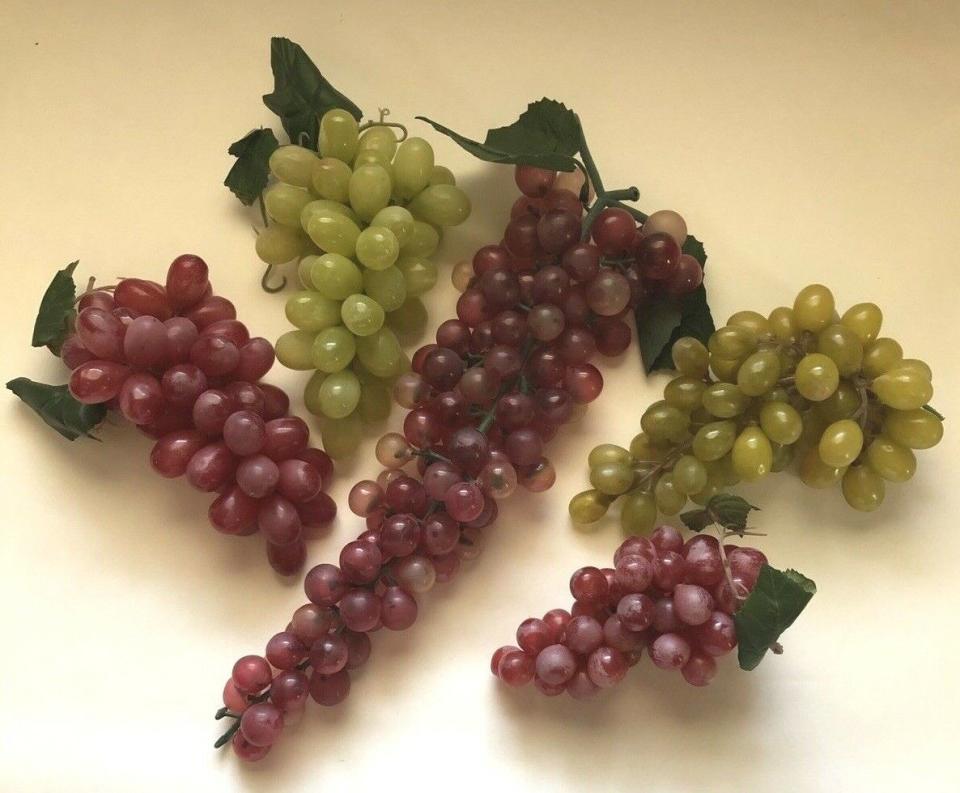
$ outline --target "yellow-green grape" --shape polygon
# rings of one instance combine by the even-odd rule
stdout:
[[[304,231],[308,230],[310,221],[316,213],[323,211],[331,212],[342,215],[348,218],[355,224],[359,224],[359,219],[356,214],[350,207],[333,200],[325,199],[317,199],[311,201],[303,207],[300,216],[300,225]]]
[[[689,413],[701,405],[701,400],[707,385],[700,379],[684,376],[673,378],[664,389],[664,400],[669,404],[685,412]]]
[[[867,462],[873,470],[887,481],[902,482],[909,480],[914,474],[916,469],[916,458],[911,449],[894,441],[882,434],[873,439],[867,448],[866,454]]]
[[[431,172],[428,186],[441,185],[455,185],[456,181],[455,177],[451,170],[445,166],[435,165]]]
[[[261,260],[268,264],[276,266],[290,261],[305,253],[308,243],[299,229],[279,224],[273,224],[259,231],[256,239],[255,246],[256,253]]]
[[[692,450],[697,459],[703,462],[718,460],[731,450],[737,437],[737,428],[735,423],[731,421],[717,421],[705,425],[698,430],[693,439]]]
[[[385,420],[389,416],[392,405],[392,394],[390,389],[378,379],[372,378],[365,379],[358,374],[361,384],[360,398],[357,406],[357,410],[363,422],[370,424]]]
[[[860,511],[869,512],[875,510],[882,504],[885,494],[885,484],[883,478],[866,465],[858,465],[848,469],[842,479],[841,488],[844,498],[851,507]]]
[[[818,448],[809,448],[801,460],[799,468],[799,475],[804,484],[815,489],[825,489],[837,483],[844,475],[846,469],[828,466],[820,457]]]
[[[571,498],[568,508],[570,516],[574,523],[583,525],[595,523],[601,519],[608,511],[612,499],[596,490],[587,490],[577,494]]]
[[[784,445],[772,443],[773,453],[773,460],[771,468],[771,472],[780,472],[786,470],[794,458],[796,447],[793,445]]]
[[[883,337],[874,340],[865,346],[861,372],[868,378],[876,378],[893,368],[903,357],[903,351],[901,345],[894,339]]]
[[[711,355],[724,359],[734,359],[741,360],[754,351],[757,343],[757,334],[748,328],[740,326],[726,326],[715,331],[711,336],[708,342],[708,348]]]
[[[743,327],[750,331],[758,338],[767,335],[771,333],[771,328],[768,319],[758,312],[748,310],[744,310],[734,313],[727,321],[726,326],[734,326]]]
[[[825,422],[832,422],[852,416],[860,406],[861,398],[855,387],[848,380],[841,380],[835,392],[825,400],[816,403],[814,410]]]
[[[374,152],[384,157],[388,162],[392,160],[396,152],[398,145],[396,136],[390,127],[375,125],[362,132],[359,137],[357,147],[357,158],[363,153]]]
[[[708,482],[717,482],[721,487],[735,485],[742,479],[733,464],[732,452],[731,452],[718,459],[704,464],[708,474]]]
[[[839,384],[839,372],[836,365],[832,359],[821,353],[811,353],[803,357],[796,368],[795,379],[797,389],[802,396],[811,401],[818,402],[826,399],[835,392]]]
[[[397,267],[393,266],[382,270],[366,269],[363,273],[364,292],[381,306],[384,312],[391,312],[399,308],[407,298],[407,289],[403,273]]]
[[[632,487],[634,480],[634,472],[631,466],[623,463],[605,462],[591,468],[589,479],[592,486],[597,490],[607,495],[617,496],[626,492]]]
[[[469,216],[471,208],[469,198],[460,188],[450,184],[437,184],[425,188],[411,201],[408,207],[412,214],[417,218],[438,226],[446,227],[459,225]]]
[[[817,350],[831,358],[835,363],[841,376],[850,376],[857,373],[860,369],[863,361],[863,345],[858,336],[848,327],[840,323],[836,323],[828,326],[819,332],[817,339]]]
[[[632,455],[627,449],[617,445],[608,443],[598,445],[591,450],[588,456],[588,466],[592,469],[600,465],[611,463],[632,466],[634,462]]]
[[[705,388],[702,397],[703,407],[713,416],[720,418],[730,418],[739,415],[745,411],[750,401],[738,385],[727,382],[716,382]]]
[[[641,426],[644,432],[654,441],[680,441],[686,436],[690,423],[690,417],[682,411],[664,401],[659,401],[650,405],[644,413],[641,419]]]
[[[737,374],[737,383],[744,394],[748,396],[760,396],[774,387],[779,379],[781,370],[780,360],[776,351],[772,350],[760,350],[750,355],[739,368]]]
[[[350,205],[362,220],[368,222],[381,210],[389,204],[392,188],[390,175],[381,165],[362,165],[353,171],[348,188]]]
[[[871,388],[882,404],[900,410],[911,410],[920,408],[929,402],[933,394],[933,388],[929,380],[915,370],[895,368],[874,379]]]
[[[430,290],[437,282],[439,275],[437,265],[431,260],[416,256],[403,255],[396,261],[396,267],[402,274],[406,286],[407,294],[414,296],[419,296]]]
[[[406,245],[413,235],[415,221],[413,216],[406,208],[398,206],[388,206],[378,212],[370,222],[371,226],[385,227],[392,231],[402,249]]]
[[[741,479],[748,481],[754,481],[769,473],[771,469],[773,460],[773,452],[770,441],[760,427],[750,426],[742,430],[735,442],[731,453],[734,470]]]
[[[319,397],[320,388],[327,376],[327,372],[315,371],[308,381],[304,388],[303,398],[306,409],[313,415],[319,416],[323,415],[322,408]]]
[[[411,137],[402,142],[398,147],[393,163],[394,189],[397,197],[407,202],[427,187],[434,167],[434,153],[432,148],[426,140],[418,137]]]
[[[674,488],[679,492],[685,495],[697,494],[706,486],[708,477],[707,470],[703,463],[694,456],[686,453],[675,461],[672,471]]]
[[[674,366],[679,373],[686,376],[703,379],[706,375],[709,365],[709,353],[706,347],[697,339],[693,337],[681,337],[673,344],[671,352]]]
[[[356,408],[360,398],[360,383],[355,373],[349,370],[342,370],[329,375],[324,380],[320,387],[318,396],[322,412],[326,416],[337,419],[344,418],[352,413]]]
[[[358,152],[355,156],[353,163],[353,168],[357,169],[364,166],[376,166],[382,168],[391,178],[391,186],[392,184],[392,164],[384,152],[368,150],[363,152]]]
[[[312,254],[310,255],[302,256],[299,260],[297,267],[297,275],[300,286],[305,289],[314,289],[314,285],[312,279],[312,268],[319,256]]]
[[[717,379],[726,382],[736,382],[737,376],[742,360],[738,359],[723,358],[715,355],[711,355],[710,360],[710,367]]]
[[[317,369],[326,373],[333,373],[344,369],[354,358],[356,351],[355,336],[344,327],[339,325],[321,330],[315,337],[313,348],[313,361]]]
[[[341,307],[339,302],[327,298],[315,291],[309,290],[302,290],[293,294],[287,301],[285,308],[287,319],[297,328],[314,334],[321,330],[340,324]]]
[[[759,418],[761,428],[770,440],[777,444],[788,445],[795,443],[800,437],[803,429],[803,423],[799,412],[788,403],[776,401],[778,402],[765,402],[760,409]]]
[[[403,255],[419,257],[428,257],[436,251],[440,241],[440,236],[438,231],[428,223],[415,219],[411,233],[407,242],[401,246]]]
[[[386,324],[398,334],[405,338],[411,338],[418,337],[426,327],[428,321],[428,317],[425,305],[417,298],[409,296],[399,308],[386,315]]]
[[[264,205],[267,215],[273,220],[281,224],[299,229],[301,214],[305,206],[312,202],[314,198],[307,190],[280,182],[268,186],[263,194]]]
[[[819,284],[812,284],[802,289],[794,302],[793,311],[797,327],[803,330],[816,332],[823,329],[832,322],[835,306],[834,297],[828,288]]]
[[[313,354],[313,346],[315,334],[300,330],[296,330],[287,332],[280,336],[275,345],[276,359],[284,366],[291,369],[304,371],[314,369]]]
[[[764,402],[790,402],[790,393],[784,386],[778,386],[765,393],[760,399]]]
[[[776,340],[783,344],[789,344],[795,341],[800,331],[797,325],[793,309],[788,307],[777,307],[771,311],[768,320],[768,324],[771,332]]]
[[[852,331],[864,345],[877,338],[882,324],[882,311],[875,303],[859,303],[847,309],[842,316],[841,323]]]
[[[356,250],[356,245],[361,229],[346,216],[326,210],[321,210],[314,213],[308,222],[307,233],[316,245],[325,252],[332,253],[337,253],[347,257],[354,257]]]
[[[930,412],[921,408],[907,411],[895,410],[888,410],[884,412],[883,425],[884,434],[894,441],[912,449],[926,449],[931,448],[939,443],[943,434],[942,420]]]
[[[359,267],[350,259],[340,254],[329,253],[314,257],[308,257],[313,260],[310,266],[310,282],[313,288],[326,298],[341,301],[350,295],[359,292],[363,287],[363,277]]]
[[[932,382],[932,378],[933,374],[931,369],[927,363],[918,359],[902,359],[896,363],[894,368],[898,371],[908,370],[915,373]]]
[[[679,490],[676,486],[672,475],[668,473],[660,477],[654,489],[654,494],[657,507],[659,511],[665,515],[677,515],[686,503],[687,499],[686,495]]]
[[[358,124],[354,116],[347,111],[340,109],[333,109],[326,112],[320,120],[318,148],[322,157],[332,157],[347,163],[352,162],[358,146]]]
[[[707,485],[701,490],[695,494],[690,495],[690,500],[702,506],[704,506],[716,495],[722,491],[723,487],[720,483],[712,481],[708,481]]]
[[[357,357],[360,361],[373,375],[383,378],[388,378],[397,375],[403,362],[402,352],[396,336],[391,329],[384,327],[372,334],[357,339]]]
[[[340,307],[340,317],[344,325],[356,336],[370,336],[382,328],[385,317],[385,313],[382,307],[369,296],[362,294],[355,294],[346,298]]]
[[[318,160],[316,153],[307,148],[296,145],[284,145],[275,149],[270,156],[268,164],[271,173],[280,181],[290,185],[305,188],[310,186],[313,170]]]
[[[664,460],[667,454],[667,450],[656,444],[645,432],[641,432],[632,439],[629,448],[629,452],[634,461],[639,462],[660,462]]]
[[[649,533],[655,525],[657,516],[657,508],[654,496],[648,492],[636,490],[624,497],[621,507],[620,520],[622,529],[627,535],[632,535]]]
[[[360,262],[366,267],[373,270],[383,270],[394,265],[397,261],[400,251],[399,244],[393,232],[386,227],[370,226],[359,233],[356,242],[356,255]]]
[[[359,415],[355,413],[345,418],[339,419],[324,419],[321,428],[321,437],[324,449],[330,457],[336,460],[347,457],[355,452],[363,437],[363,423]]]
[[[349,201],[349,184],[352,174],[350,166],[340,160],[331,157],[318,160],[313,169],[311,177],[311,188],[313,193],[321,198],[345,204]]]
[[[830,424],[824,431],[817,446],[821,458],[826,465],[836,468],[842,468],[850,465],[856,460],[862,450],[864,439],[862,430],[858,423],[849,419],[843,419]]]

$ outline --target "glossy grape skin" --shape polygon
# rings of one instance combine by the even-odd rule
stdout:
[[[878,337],[882,322],[882,313],[879,307],[872,303],[859,303],[846,310],[841,318],[841,323],[852,331],[859,339],[864,346]]]
[[[881,337],[873,340],[865,345],[862,363],[862,374],[868,378],[876,378],[891,370],[903,357],[903,351],[901,345],[893,339]]]
[[[892,440],[912,449],[926,449],[931,448],[939,443],[943,434],[943,421],[928,411],[922,409],[905,410],[889,410],[885,411],[883,428],[886,435]]]
[[[817,284],[813,284],[803,288],[795,300],[793,308],[795,320],[799,328],[810,331],[819,331],[828,326],[832,319],[835,305],[833,295],[827,287]]]
[[[773,461],[773,451],[769,440],[760,427],[747,427],[739,434],[732,448],[732,459],[734,469],[739,477],[746,481],[755,481],[770,472]]]
[[[780,444],[791,444],[796,442],[800,437],[803,427],[801,416],[793,406],[784,402],[765,402],[761,408],[760,413],[760,424],[761,428],[771,441]]]
[[[98,404],[107,402],[116,397],[130,372],[129,368],[113,361],[99,360],[90,360],[77,367],[71,375],[69,385],[70,393],[80,402],[84,404]]]
[[[826,465],[835,468],[842,468],[850,465],[859,455],[863,447],[864,437],[861,427],[855,422],[849,419],[844,419],[833,423],[824,430],[818,445],[818,453]]]
[[[820,353],[811,353],[803,357],[797,366],[795,377],[797,389],[804,398],[815,402],[825,400],[835,392],[839,384],[839,370],[832,359]]]
[[[912,451],[907,447],[891,440],[883,435],[879,435],[872,440],[867,448],[866,458],[871,469],[888,481],[895,482],[901,482],[906,481],[912,477],[916,469],[916,459]]]
[[[919,371],[906,368],[902,369],[895,367],[874,379],[871,389],[883,404],[898,410],[907,411],[921,408],[930,401],[933,395],[933,388],[929,380]]]
[[[882,504],[885,494],[885,488],[884,479],[867,465],[857,465],[849,468],[843,476],[841,483],[841,489],[844,497],[848,504],[859,511],[869,512],[875,510]]]

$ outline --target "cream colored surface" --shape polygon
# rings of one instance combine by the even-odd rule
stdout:
[[[558,485],[544,496],[521,495],[505,508],[482,558],[451,585],[434,590],[408,634],[376,636],[374,654],[345,706],[331,712],[315,706],[263,764],[250,768],[212,750],[221,688],[237,655],[257,651],[303,599],[299,581],[279,582],[265,563],[260,541],[222,538],[205,525],[208,497],[150,472],[147,440],[128,427],[108,426],[102,442],[65,443],[6,392],[0,402],[3,460],[0,548],[0,791],[18,792],[391,790],[690,791],[946,791],[960,788],[956,752],[960,687],[956,671],[960,547],[956,367],[960,232],[960,11],[956,3],[478,3],[182,2],[7,2],[0,31],[0,135],[5,193],[0,222],[5,279],[2,376],[63,380],[57,361],[28,345],[36,304],[53,271],[79,256],[82,275],[160,277],[176,253],[196,251],[210,263],[216,290],[232,298],[250,328],[271,338],[284,331],[283,298],[261,293],[248,215],[222,186],[229,143],[255,125],[275,123],[259,99],[270,87],[268,37],[283,33],[302,43],[337,86],[370,113],[385,104],[399,120],[425,113],[475,135],[515,117],[528,101],[547,94],[577,108],[609,186],[638,184],[644,208],[678,208],[709,250],[708,286],[718,320],[743,307],[768,311],[814,280],[830,284],[842,305],[872,299],[885,309],[885,329],[936,370],[936,404],[949,418],[945,443],[922,456],[915,482],[891,488],[882,511],[866,517],[846,509],[838,492],[814,493],[786,474],[743,492],[763,507],[764,547],[774,564],[796,567],[816,579],[821,591],[785,639],[786,653],[745,674],[728,658],[710,689],[697,690],[643,662],[617,691],[585,705],[497,687],[488,670],[489,656],[525,617],[568,603],[567,580],[574,567],[608,560],[619,539],[612,521],[591,536],[574,532],[566,521],[566,500],[584,486],[586,452],[598,441],[628,441],[663,378],[643,378],[635,349],[604,368],[606,388],[585,419],[552,444]],[[443,245],[443,268],[499,236],[514,192],[510,170],[479,163],[432,134],[439,161],[453,168],[474,201],[474,215]],[[342,506],[352,481],[376,473],[371,440],[354,462],[340,466],[332,492]],[[359,523],[347,513],[309,551],[311,563],[332,559]],[[447,280],[428,297],[432,326],[453,313],[454,293]],[[270,379],[298,391],[302,376],[277,370]]]

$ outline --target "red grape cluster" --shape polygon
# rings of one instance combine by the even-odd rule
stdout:
[[[288,415],[289,399],[281,389],[259,382],[274,363],[274,347],[264,338],[251,338],[229,299],[213,295],[206,263],[195,255],[181,255],[170,264],[165,286],[144,279],[124,278],[112,290],[90,291],[80,299],[73,334],[62,344],[61,359],[72,372],[69,385],[71,395],[84,404],[107,403],[156,441],[149,459],[158,474],[170,478],[184,475],[193,488],[218,494],[209,509],[209,520],[217,530],[230,535],[249,535],[260,529],[267,539],[267,556],[274,569],[288,576],[300,569],[305,559],[303,528],[327,525],[335,515],[336,505],[322,490],[333,472],[330,458],[320,449],[308,448],[309,430],[301,419]]]
[[[570,611],[554,608],[541,619],[531,618],[521,623],[516,634],[518,646],[503,646],[492,655],[491,672],[509,686],[522,686],[532,681],[540,692],[551,697],[566,692],[575,699],[585,699],[622,681],[628,669],[639,661],[644,647],[657,668],[680,671],[684,679],[693,686],[707,686],[716,673],[716,658],[730,652],[738,643],[733,615],[743,598],[753,589],[766,558],[758,549],[725,545],[722,554],[717,538],[699,534],[684,542],[678,530],[670,526],[661,526],[649,537],[631,536],[615,551],[613,568],[584,567],[573,573],[569,587],[575,600]]]

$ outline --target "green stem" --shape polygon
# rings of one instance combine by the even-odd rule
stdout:
[[[268,219],[265,207],[265,201],[264,203],[263,193],[261,192],[258,196],[258,203],[262,220],[265,228],[270,225]]]
[[[231,741],[235,733],[239,730],[241,720],[237,719],[233,723],[217,740],[214,745],[214,749],[218,749]]]
[[[579,146],[585,172],[591,184],[599,196],[605,192],[602,180],[586,140],[582,124],[578,115],[577,118],[580,137]]]

